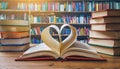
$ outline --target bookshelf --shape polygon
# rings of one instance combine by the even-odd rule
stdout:
[[[89,20],[91,17],[91,12],[100,10],[111,9],[120,9],[120,1],[118,0],[43,0],[13,0],[0,0],[0,19],[2,18],[3,21],[3,19],[6,20],[2,17],[8,18],[9,19],[10,18],[18,20],[29,20],[30,33],[31,39],[32,40],[34,38],[40,40],[40,34],[32,33],[31,32],[32,28],[35,32],[36,31],[35,27],[43,27],[43,29],[48,26],[51,25],[56,25],[60,26],[65,23],[67,23],[73,25],[78,30],[82,28],[85,29],[83,28],[87,29],[87,32],[84,31],[84,33],[88,33],[85,35],[80,35],[79,36],[80,32],[78,32],[78,40],[85,40],[85,43],[88,39],[89,35],[89,31],[90,27]],[[7,5],[4,7],[2,7],[3,2],[5,4]],[[65,37],[68,36],[63,34],[64,38]],[[54,35],[55,38],[58,35]],[[6,16],[8,16],[9,17],[4,17]],[[30,42],[33,43],[35,42]]]

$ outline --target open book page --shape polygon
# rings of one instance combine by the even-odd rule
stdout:
[[[65,24],[61,26],[60,32],[64,29],[62,28],[69,27],[71,31],[71,32],[66,39],[61,42],[61,47],[60,45],[61,51],[61,53],[66,49],[68,48],[76,41],[77,35],[76,29],[72,26],[69,25],[69,24]]]
[[[51,28],[55,29],[58,33],[59,36],[59,28],[56,26],[54,25],[50,25],[52,26],[49,26],[42,31],[41,38],[46,45],[50,48],[55,51],[59,54],[60,54],[60,48],[59,45],[60,47],[60,43],[51,36],[50,32],[50,28]]]
[[[52,56],[56,58],[60,56],[58,56],[58,53],[57,53],[47,46],[46,44],[42,43],[41,44],[34,46],[28,49],[28,50],[24,52],[22,58],[33,57],[35,57],[43,55]]]
[[[82,43],[78,41],[77,41],[72,45],[70,46],[72,47],[70,47],[63,52],[62,54],[62,58],[66,58],[65,57],[74,55],[75,57],[75,55],[78,56],[82,56],[87,57],[96,58],[100,59],[101,58],[97,53],[96,51],[91,48],[90,47],[90,46],[84,43]]]

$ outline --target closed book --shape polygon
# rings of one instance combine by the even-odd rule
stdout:
[[[90,24],[95,24],[108,23],[115,23],[113,24],[118,23],[120,24],[120,17],[100,17],[98,18],[94,18],[90,19]]]
[[[92,45],[91,47],[97,51],[97,52],[105,54],[117,56],[120,55],[120,47],[111,47],[113,48],[109,47],[105,47],[94,45],[96,46]]]
[[[19,38],[28,37],[29,36],[29,32],[1,32],[1,37],[4,38]]]
[[[0,45],[0,52],[15,52],[24,51],[28,49],[29,48],[29,44],[24,44],[22,45],[15,45],[17,46],[14,45],[10,46],[6,45],[8,46],[2,45],[4,46]]]
[[[102,31],[120,31],[120,24],[116,23],[117,24],[113,23],[111,24],[92,24],[91,26],[91,30]]]
[[[120,39],[116,40],[118,39],[101,39],[95,38],[97,39],[93,38],[90,38],[89,43],[91,45],[97,45],[105,47],[120,47]]]
[[[0,20],[0,25],[16,25],[14,26],[19,25],[17,26],[21,25],[23,26],[26,25],[24,26],[29,25],[28,22],[29,21],[24,20]]]
[[[92,18],[100,17],[109,16],[120,16],[119,12],[120,14],[120,10],[114,10],[116,9],[112,10],[114,9],[110,10],[106,10],[96,11],[92,13]]]
[[[0,31],[7,32],[20,32],[25,31],[29,31],[29,27],[27,26],[0,26]]]
[[[10,39],[0,39],[1,45],[13,45],[20,44],[24,44],[29,43],[30,39],[29,37],[25,37],[27,38],[22,38],[12,39],[14,38]]]
[[[120,31],[94,31],[90,30],[90,35],[88,35],[92,38],[107,39],[120,39]]]

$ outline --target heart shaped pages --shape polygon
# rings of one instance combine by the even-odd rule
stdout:
[[[59,54],[61,54],[61,52],[62,52],[66,49],[70,47],[76,40],[77,36],[76,29],[72,26],[68,24],[64,24],[60,27],[62,28],[60,29],[55,25],[48,26],[48,27],[43,30],[41,34],[41,38],[46,45],[50,48],[55,51]],[[61,38],[62,38],[61,34],[62,30],[66,27],[69,27],[71,31],[71,32],[68,36],[68,37],[63,40],[63,42]],[[51,36],[50,32],[50,28],[52,28],[56,30],[58,34],[59,38],[59,41],[61,42],[59,42],[54,38]]]

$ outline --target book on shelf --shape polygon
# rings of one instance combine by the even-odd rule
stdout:
[[[10,25],[14,26],[12,25],[18,26],[16,25],[20,26],[24,26],[29,25],[28,22],[29,21],[23,20],[0,20],[0,25],[2,26],[3,24],[3,26],[5,25],[12,26]]]
[[[102,24],[107,23],[114,23],[115,24],[120,23],[119,18],[120,20],[120,17],[118,16],[115,17],[115,16],[110,17],[108,16],[104,17],[102,17],[94,18],[90,19],[90,24],[99,24],[104,23]]]
[[[15,59],[16,61],[31,60],[49,60],[47,59],[55,60],[60,59],[58,58],[65,60],[106,60],[103,58],[99,55],[98,55],[96,51],[92,49],[89,45],[82,43],[80,43],[80,42],[76,40],[77,36],[77,34],[76,29],[72,26],[68,24],[65,24],[61,26],[61,29],[60,29],[55,25],[51,25],[47,27],[42,31],[41,38],[42,39],[44,43],[39,44],[30,48],[26,51],[23,54],[23,55]],[[60,39],[62,38],[61,34],[62,30],[66,27],[69,27],[71,31],[71,32],[66,39],[62,40]],[[59,38],[58,41],[54,38],[51,36],[50,31],[51,28],[55,29],[58,33]]]
[[[2,37],[2,33],[0,31],[0,40]]]
[[[80,29],[80,27],[76,29],[77,31],[77,35],[80,36],[85,36],[89,35],[89,28],[85,27],[81,27]],[[31,28],[30,32],[31,32],[32,35],[40,35],[44,28],[42,27],[34,27],[36,28]],[[69,34],[70,33],[70,29],[65,28],[64,30],[63,28],[62,34],[64,35],[65,34]],[[54,33],[53,34],[54,36]]]
[[[17,39],[13,38],[5,39],[0,39],[1,46],[2,45],[17,45],[26,44],[30,42],[30,38],[28,37],[24,37],[26,38],[15,38]]]
[[[0,31],[7,32],[18,32],[29,31],[29,27],[27,26],[9,26],[5,25],[7,26],[3,25],[5,26],[0,26]]]
[[[88,35],[92,38],[107,39],[120,39],[120,31],[94,31],[90,30],[90,35]]]
[[[107,9],[107,10],[96,11],[93,13],[92,14],[92,18],[102,17],[111,16],[120,16],[119,12],[120,14],[120,10],[111,9]]]
[[[0,4],[0,9],[5,10],[3,9],[7,9],[8,5],[8,2],[1,1]]]
[[[13,45],[1,45],[0,43],[0,52],[19,52],[27,50],[30,46],[28,45],[30,44],[23,44],[17,45],[19,44]]]
[[[55,15],[53,16],[54,15],[49,16],[45,15],[47,16],[35,16],[33,17],[34,23],[63,23],[76,24],[88,24],[90,17],[90,15],[86,15],[72,16],[68,15],[56,16]]]
[[[17,20],[22,20],[20,21],[25,20],[25,21],[28,20],[28,16],[27,13],[21,14],[17,15],[19,14],[9,14],[9,15],[5,13],[1,13],[0,16],[0,20],[10,20],[10,21],[14,20],[12,21]],[[8,11],[10,11],[9,9]],[[17,11],[16,9],[15,11]],[[4,11],[4,10],[3,9],[3,11]],[[6,10],[5,9],[5,11],[6,11]]]
[[[116,56],[120,55],[120,47],[106,47],[94,45],[91,45],[91,47],[97,51],[97,52],[109,55],[114,56],[112,55]]]
[[[109,39],[104,39],[94,38],[90,38],[89,42],[87,42],[91,45],[96,45],[106,47],[120,47],[120,39],[111,39],[107,40]]]
[[[29,37],[29,32],[0,32],[1,34],[1,38],[18,38]]]
[[[91,26],[91,30],[102,31],[120,31],[120,24],[118,23],[112,23],[108,24],[109,23],[105,24],[92,24]]]

